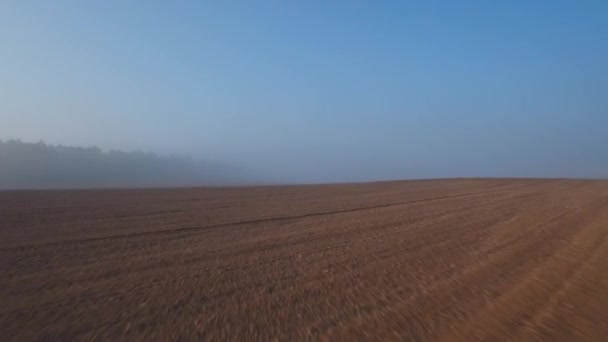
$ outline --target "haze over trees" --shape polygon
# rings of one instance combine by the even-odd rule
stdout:
[[[29,143],[16,140],[0,141],[0,189],[45,188],[131,187],[160,186],[226,185],[233,184],[242,184],[249,180],[244,170],[234,166],[216,163],[198,161],[188,157],[176,156],[160,156],[154,153],[140,152],[127,152],[115,150],[105,151],[97,147],[76,147],[57,145],[50,145],[43,142]]]

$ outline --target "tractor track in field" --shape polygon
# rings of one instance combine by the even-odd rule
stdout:
[[[576,340],[603,341],[608,334],[608,263],[608,181],[555,179],[453,179],[357,184],[273,187],[0,192],[0,313],[0,336],[7,341],[40,340],[299,340],[493,340]]]

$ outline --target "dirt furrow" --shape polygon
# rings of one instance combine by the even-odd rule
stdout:
[[[608,277],[605,270],[608,259],[608,181],[553,179],[454,179],[308,186],[176,189],[0,192],[0,337],[7,341],[40,340],[402,340],[576,340],[603,341],[608,334]]]

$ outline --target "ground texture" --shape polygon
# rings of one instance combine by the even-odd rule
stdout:
[[[20,340],[286,340],[425,340],[498,341],[503,340],[608,341],[608,181],[466,179],[392,182],[347,185],[155,190],[47,191],[0,192],[0,340]]]

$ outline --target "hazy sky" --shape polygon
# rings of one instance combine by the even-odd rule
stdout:
[[[352,181],[397,178],[472,176],[535,176],[608,177],[608,1],[416,1],[290,1],[55,1],[0,0],[0,139],[14,138],[55,143],[188,154],[198,158],[226,161],[244,165],[275,181],[300,182]]]

